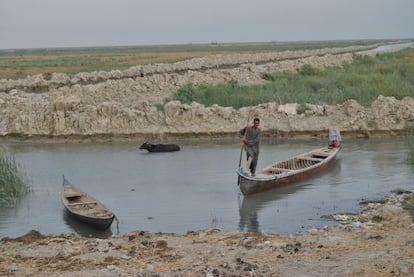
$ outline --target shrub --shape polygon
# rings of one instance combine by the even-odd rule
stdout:
[[[321,70],[309,64],[305,64],[299,69],[299,73],[304,76],[315,76],[320,74]]]

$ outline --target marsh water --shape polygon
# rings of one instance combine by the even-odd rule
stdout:
[[[138,149],[140,143],[75,143],[49,144],[22,142],[0,144],[15,156],[17,161],[24,169],[30,182],[31,192],[18,203],[16,208],[0,208],[0,236],[18,237],[33,229],[45,234],[75,232],[85,236],[105,237],[118,232],[122,234],[134,230],[186,233],[186,231],[213,228],[230,231],[258,231],[284,233],[300,233],[309,228],[337,224],[322,216],[338,213],[352,213],[361,211],[360,201],[366,199],[379,199],[394,189],[414,189],[414,166],[407,161],[412,147],[409,138],[391,139],[365,139],[344,141],[342,150],[327,172],[289,186],[246,197],[241,194],[237,185],[236,171],[239,161],[241,146],[239,142],[221,142],[216,140],[202,143],[196,141],[180,142],[181,151],[169,153],[150,153]],[[60,199],[63,174],[71,182],[100,200],[115,213],[119,223],[114,222],[110,230],[102,233],[74,220],[66,214]],[[324,142],[319,140],[301,141],[269,141],[262,141],[259,167],[323,146]]]

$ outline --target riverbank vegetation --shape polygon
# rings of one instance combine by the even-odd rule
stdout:
[[[245,53],[255,53],[272,51],[301,50],[344,47],[361,45],[361,46],[393,42],[393,40],[347,40],[343,41],[313,41],[291,42],[268,42],[246,43],[221,43],[199,44],[171,45],[130,46],[120,47],[99,47],[77,48],[20,49],[0,50],[0,74],[1,78],[10,79],[22,78],[28,75],[43,74],[46,76],[52,73],[64,73],[71,75],[81,72],[108,71],[117,69],[123,70],[133,66],[158,63],[169,63],[177,61],[216,54],[226,54],[238,52]]]
[[[395,97],[401,99],[406,96],[414,97],[414,48],[409,48],[401,51],[379,54],[374,57],[368,56],[356,56],[353,62],[339,67],[332,67],[321,69],[308,65],[302,66],[298,72],[276,72],[263,74],[263,78],[268,81],[265,85],[243,86],[233,81],[216,85],[204,84],[196,86],[190,84],[182,87],[170,98],[165,101],[176,100],[189,104],[194,101],[209,106],[215,104],[237,108],[269,102],[309,104],[340,104],[351,98],[368,108],[379,95]]]
[[[29,188],[26,176],[20,164],[16,161],[14,156],[6,151],[0,148],[0,206],[14,206],[19,198],[23,196],[29,192]]]

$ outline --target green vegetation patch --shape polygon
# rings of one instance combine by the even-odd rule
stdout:
[[[23,196],[29,192],[29,188],[26,176],[21,166],[16,161],[14,156],[0,148],[0,206],[12,206],[16,205],[18,199]]]
[[[414,210],[414,194],[410,194],[409,196],[405,198],[405,199],[402,203],[402,207],[405,209],[410,210]]]
[[[320,69],[308,64],[301,67],[297,73],[291,72],[282,72],[266,73],[261,77],[268,81],[265,85],[243,86],[234,81],[217,85],[203,84],[198,86],[186,85],[180,88],[174,96],[165,101],[176,100],[189,104],[194,101],[203,104],[208,107],[215,104],[237,108],[271,102],[277,102],[281,104],[289,103],[330,104],[340,104],[350,99],[354,99],[364,106],[368,108],[379,95],[388,96],[393,96],[398,99],[408,96],[414,97],[414,48],[409,48],[398,52],[378,54],[374,57],[366,56],[355,56],[354,61],[341,67],[331,67]]]
[[[202,104],[208,107],[217,104],[224,107],[230,106],[239,108],[248,105],[254,105],[261,101],[257,99],[257,91],[261,88],[258,86],[241,86],[235,81],[231,81],[226,83],[222,83],[217,85],[203,84],[196,86],[189,84],[185,85],[178,90],[172,97],[165,100],[165,103],[175,99],[183,103],[190,104],[194,101]]]

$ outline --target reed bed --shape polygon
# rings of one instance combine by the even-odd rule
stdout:
[[[350,99],[354,99],[364,106],[368,108],[379,95],[395,97],[401,99],[406,96],[414,97],[414,48],[409,48],[398,52],[379,54],[375,57],[365,56],[356,56],[353,62],[339,67],[330,67],[323,69],[319,69],[310,65],[304,65],[296,72],[277,72],[263,74],[263,78],[268,81],[265,85],[243,86],[234,81],[215,85],[203,84],[196,86],[190,84],[181,87],[173,97],[165,100],[177,100],[189,104],[194,101],[209,106],[215,104],[237,108],[269,102],[309,104],[340,104]]]
[[[19,198],[25,195],[29,192],[29,187],[26,176],[20,164],[18,163],[13,155],[2,149],[0,149],[0,206],[15,206]]]

